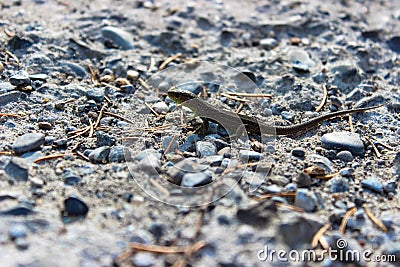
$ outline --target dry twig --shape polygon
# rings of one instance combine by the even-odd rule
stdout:
[[[177,53],[179,54],[176,54],[168,58],[160,65],[159,70],[163,70],[168,64],[182,56],[182,53]]]
[[[367,136],[365,137],[366,141],[368,141],[370,143],[373,149],[375,154],[376,154],[377,158],[380,158],[381,156],[381,154],[375,145],[372,141],[373,140],[370,140]]]
[[[321,242],[322,239],[324,234],[331,226],[331,224],[329,223],[327,223],[316,232],[312,240],[311,244],[312,248],[316,248],[318,244],[319,241],[325,249],[325,245],[327,245],[328,248],[329,246],[329,244],[323,244],[321,243],[325,243],[326,241],[327,240],[323,239],[324,241]]]
[[[365,212],[371,221],[376,225],[384,232],[389,232],[389,230],[383,223],[383,222],[376,218],[365,204],[364,203],[363,207],[365,211]]]
[[[326,102],[327,98],[327,89],[325,84],[322,85],[323,92],[323,96],[319,105],[316,109],[315,111],[318,112],[322,109]]]
[[[339,232],[343,234],[344,234],[348,219],[358,210],[356,209],[358,208],[354,207],[350,209],[349,209],[344,216],[341,222],[341,224],[339,228]]]

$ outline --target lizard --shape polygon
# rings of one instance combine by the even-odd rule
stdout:
[[[313,118],[305,122],[287,126],[277,126],[263,122],[254,117],[226,110],[222,110],[215,107],[189,91],[176,89],[170,89],[167,93],[168,97],[177,103],[187,107],[190,109],[206,123],[209,121],[219,124],[227,130],[229,134],[236,133],[241,130],[253,134],[288,135],[293,135],[303,133],[317,127],[321,123],[330,119],[350,114],[364,112],[382,107],[385,103],[383,104],[369,107],[344,110],[323,114]]]

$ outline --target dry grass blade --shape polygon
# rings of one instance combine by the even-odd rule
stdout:
[[[372,140],[367,137],[365,137],[366,141],[368,141],[371,145],[373,149],[375,154],[376,154],[377,158],[380,158],[381,156],[381,154],[375,145],[372,141]]]
[[[272,95],[270,94],[266,94],[250,93],[239,93],[227,92],[229,93],[225,93],[231,96],[241,97],[256,98],[272,98]]]
[[[21,118],[21,116],[15,114],[5,113],[0,113],[0,117],[4,117],[2,116],[7,117]]]
[[[240,104],[236,111],[235,112],[235,113],[239,113],[242,109],[244,106],[243,102],[240,102]]]
[[[249,100],[241,98],[225,93],[221,93],[221,96],[223,96],[236,101],[243,102],[249,102]]]
[[[364,203],[363,207],[367,215],[372,222],[376,225],[384,232],[389,232],[389,230],[380,220],[375,217],[365,204]]]
[[[148,68],[147,73],[149,73],[153,70],[156,63],[155,59],[152,57],[150,59],[150,64]]]
[[[182,56],[182,53],[177,53],[179,54],[176,54],[168,58],[160,65],[159,70],[163,70],[168,64]]]
[[[160,113],[159,115],[148,103],[144,103],[156,117],[160,117]]]
[[[149,90],[150,88],[151,90],[151,87],[147,82],[140,78],[138,80],[140,84],[140,85]]]
[[[50,155],[46,156],[36,159],[32,162],[37,163],[38,163],[43,161],[55,159],[66,156],[71,156],[74,154],[56,154],[54,155]]]
[[[205,246],[205,242],[204,241],[200,241],[192,245],[184,246],[165,246],[151,245],[139,243],[129,243],[129,248],[132,250],[123,253],[118,256],[117,261],[121,262],[125,260],[132,255],[133,251],[138,250],[136,251],[141,251],[157,253],[166,254],[174,254],[185,253],[188,251],[193,251],[194,249],[198,250]]]
[[[0,155],[13,155],[14,153],[10,151],[0,151]]]
[[[389,150],[394,150],[394,148],[390,146],[375,138],[373,138],[374,141],[384,147]]]
[[[296,196],[296,192],[282,192],[278,193],[270,193],[259,196],[254,196],[255,199],[258,200],[268,199],[276,196],[281,197],[294,197]]]
[[[6,63],[10,63],[8,61],[8,57],[10,57],[14,59],[14,61],[18,64],[16,65],[20,65],[20,62],[17,56],[10,52],[10,51],[7,50],[5,51],[6,55]]]
[[[321,179],[330,179],[340,174],[339,172],[334,172],[336,173],[322,175],[312,176],[312,178]]]
[[[316,248],[321,238],[324,234],[331,226],[331,224],[329,223],[327,223],[317,231],[313,237],[311,244],[312,248]]]
[[[131,124],[135,124],[134,122],[117,114],[109,112],[104,111],[104,114],[107,115],[118,118],[118,119],[123,120]]]
[[[344,216],[341,222],[341,224],[339,228],[339,232],[342,234],[344,234],[348,219],[358,210],[356,209],[358,208],[354,207],[350,209],[349,209]]]
[[[321,110],[322,110],[322,109],[326,102],[327,98],[327,89],[325,84],[322,85],[323,92],[323,96],[319,105],[316,109],[315,111],[318,112]]]
[[[280,208],[284,208],[292,211],[300,212],[304,212],[304,209],[296,206],[280,202],[275,202],[275,206]]]
[[[89,134],[89,138],[93,137],[94,129],[93,123],[91,119],[89,117],[89,122],[90,126],[88,127],[90,127]]]
[[[353,133],[354,133],[354,128],[352,118],[350,114],[348,116],[349,120],[350,132]]]

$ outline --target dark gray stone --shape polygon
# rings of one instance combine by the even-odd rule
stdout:
[[[196,187],[208,184],[212,182],[212,176],[208,173],[204,172],[201,172],[197,173],[188,173],[186,174],[182,177],[181,186],[188,187]]]
[[[99,163],[106,163],[110,152],[110,147],[106,146],[102,146],[93,150],[89,155],[89,159],[94,162]]]
[[[362,187],[370,190],[374,192],[381,193],[383,192],[383,186],[380,180],[374,177],[373,177],[366,179],[362,180],[361,185],[362,183]]]
[[[100,88],[91,88],[93,89],[88,89],[86,92],[86,97],[89,99],[95,100],[95,101],[100,103],[101,102],[104,100],[104,90]]]
[[[71,195],[71,196],[64,200],[65,210],[68,214],[68,215],[77,216],[86,216],[89,210],[89,208],[87,205],[87,204],[77,197],[73,195]]]
[[[163,136],[162,139],[162,148],[165,152],[167,148],[170,147],[169,149],[169,153],[173,153],[178,147],[179,146],[178,142],[176,138],[175,139],[171,145],[171,143],[173,139],[173,136]]]
[[[239,153],[239,159],[242,161],[259,161],[263,159],[264,157],[261,153],[253,151],[247,150],[240,150]]]
[[[45,141],[45,135],[41,133],[29,133],[21,136],[17,138],[17,139],[12,146],[13,151],[16,153],[22,153],[38,149]]]
[[[292,155],[298,157],[304,157],[306,152],[304,148],[300,147],[296,147],[298,148],[294,148],[292,151]]]
[[[305,211],[310,212],[314,211],[316,209],[318,200],[313,192],[307,189],[298,189],[296,193],[295,201],[295,205],[299,207],[304,209]]]
[[[74,186],[79,184],[81,180],[81,177],[75,173],[71,171],[67,170],[63,172],[62,177],[64,181],[65,184],[68,185]]]
[[[2,94],[0,94],[0,106],[3,105],[5,105],[11,102],[15,102],[18,101],[21,96],[22,93],[18,91],[11,91],[13,92],[9,92]],[[2,84],[4,84],[3,82]]]
[[[350,189],[348,180],[340,176],[339,177],[335,177],[329,180],[327,184],[327,185],[330,189],[330,192],[333,193],[346,192]]]
[[[296,179],[296,183],[298,188],[307,188],[311,186],[311,177],[307,174],[303,172],[300,172]]]
[[[337,153],[336,157],[342,161],[346,162],[350,162],[354,160],[354,158],[351,152],[346,150],[342,151],[339,151],[341,152]]]
[[[108,161],[111,162],[119,162],[130,161],[131,159],[131,154],[129,148],[125,146],[115,146],[113,147],[112,147],[108,156]]]
[[[340,89],[343,93],[347,94],[348,93],[356,87],[362,80],[362,76],[357,66],[348,63],[344,63],[340,65],[334,66],[331,70],[332,75],[333,73],[332,85],[333,85]]]
[[[17,86],[26,86],[31,84],[31,79],[30,81],[29,74],[25,71],[20,70],[22,71],[17,71],[16,73],[11,76],[10,75],[9,81],[12,85]]]
[[[193,160],[189,158],[182,160],[174,165],[174,166],[170,167],[166,170],[166,174],[170,177],[170,181],[175,184],[180,185],[182,180],[182,178],[185,174],[189,173],[193,173],[197,172],[198,168],[198,165],[197,160]]]
[[[29,166],[26,160],[22,158],[16,157],[12,157],[8,163],[5,167],[5,171],[8,176],[14,180],[19,181],[26,181],[28,180],[29,172]]]
[[[346,150],[350,151],[353,155],[364,155],[365,152],[364,145],[359,135],[359,134],[348,132],[334,132],[330,133],[324,134],[321,138],[322,147],[329,149]]]
[[[96,135],[96,144],[98,147],[105,146],[111,146],[115,145],[116,141],[116,138],[110,134],[106,133],[102,131],[97,131],[95,135]]]
[[[340,170],[340,175],[345,177],[349,177],[353,175],[355,171],[353,168],[349,168],[347,167]]]

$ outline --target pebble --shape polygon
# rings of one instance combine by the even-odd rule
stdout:
[[[45,135],[41,133],[29,133],[21,136],[17,138],[17,139],[12,146],[12,150],[16,153],[22,153],[38,149],[45,141]]]
[[[285,191],[288,192],[296,192],[297,188],[297,184],[293,183],[288,183],[284,188]]]
[[[294,148],[291,153],[292,153],[293,156],[300,157],[304,157],[306,152],[304,148],[300,147],[296,147],[298,148]]]
[[[33,187],[42,188],[44,186],[44,182],[43,180],[36,177],[31,177],[29,180],[30,182]]]
[[[71,171],[67,170],[65,170],[62,175],[63,180],[66,185],[74,186],[79,184],[81,180],[81,177],[75,173]]]
[[[47,122],[39,122],[38,125],[39,129],[46,130],[51,130],[52,128],[52,127],[51,123]]]
[[[293,121],[293,120],[295,116],[296,115],[292,113],[287,111],[283,111],[282,110],[281,115],[284,120]]]
[[[239,153],[239,159],[244,162],[247,161],[259,161],[263,159],[264,158],[263,154],[262,154],[258,152],[247,150],[240,150]]]
[[[239,208],[236,214],[238,220],[242,223],[254,226],[255,227],[261,227],[265,226],[269,223],[272,218],[276,216],[276,207],[272,201],[264,201],[264,202],[253,205],[249,207]]]
[[[127,76],[126,74],[127,79],[134,81],[137,81],[139,79],[140,75],[141,74],[137,71],[133,70],[128,70],[127,72]]]
[[[293,69],[297,71],[304,72],[309,72],[311,67],[315,66],[315,62],[310,58],[308,53],[302,50],[293,50],[289,52],[289,60],[291,61]]]
[[[17,248],[21,250],[25,250],[29,248],[29,244],[28,240],[27,240],[24,238],[16,238],[14,242]]]
[[[64,200],[65,210],[67,213],[68,211],[68,215],[77,216],[86,216],[87,212],[88,214],[89,209],[85,202],[82,201],[82,200],[77,197],[73,195],[71,195],[71,196]]]
[[[31,80],[35,80],[46,81],[48,79],[48,75],[47,74],[39,73],[37,74],[33,74],[29,75],[29,77]]]
[[[63,147],[67,146],[68,142],[68,139],[59,139],[54,141],[54,145],[58,147]]]
[[[152,153],[154,154],[148,154],[147,156],[140,160],[140,161],[137,166],[137,168],[150,175],[158,175],[161,167],[161,163],[160,159],[157,154],[156,154]]]
[[[348,189],[350,188],[348,180],[343,177],[339,176],[335,177],[334,177],[327,182],[327,185],[330,190],[331,194],[332,193],[346,192],[350,190]]]
[[[105,146],[112,146],[116,144],[116,138],[113,136],[103,131],[97,131],[95,135],[96,135],[96,144],[98,147]]]
[[[102,34],[104,38],[110,39],[116,45],[120,47],[124,50],[129,50],[134,48],[133,41],[133,37],[130,33],[123,30],[119,28],[111,26],[106,26],[101,29]]]
[[[195,145],[198,140],[200,140],[199,136],[196,134],[192,134],[188,136],[184,142],[179,148],[180,151],[185,152],[190,152],[195,150]]]
[[[314,192],[311,191],[307,189],[298,189],[296,193],[295,201],[295,205],[298,207],[303,208],[305,211],[310,212],[314,211],[316,209],[317,199],[314,193]]]
[[[268,179],[270,182],[279,186],[283,186],[287,185],[290,181],[289,179],[283,176],[277,175],[272,175],[268,177]]]
[[[156,102],[158,103],[153,104],[152,108],[158,113],[160,114],[165,113],[167,113],[169,111],[169,107],[168,106],[165,102]]]
[[[169,146],[169,153],[171,153],[173,152],[177,149],[179,145],[176,137],[172,144],[171,143],[173,139],[173,136],[163,136],[162,139],[162,148],[165,152]]]
[[[145,149],[137,154],[134,158],[134,160],[140,161],[145,158],[149,156],[149,155],[153,155],[157,157],[155,158],[161,159],[161,155],[157,150],[153,149]]]
[[[352,176],[355,172],[356,171],[352,168],[347,167],[342,169],[339,172],[341,176],[348,177]]]
[[[7,210],[1,211],[0,210],[0,215],[4,215],[19,216],[23,215],[24,216],[34,213],[34,211],[29,207],[25,205],[20,205],[13,207]]]
[[[99,103],[101,103],[104,99],[104,90],[100,88],[91,88],[93,89],[88,89],[86,92],[86,97],[89,99],[94,100]]]
[[[188,187],[196,187],[208,184],[212,182],[212,177],[209,173],[205,172],[201,172],[197,173],[188,173],[182,176],[181,186]]]
[[[390,181],[388,182],[383,185],[383,189],[385,193],[396,193],[397,184],[396,181]]]
[[[323,148],[329,149],[346,150],[350,151],[353,155],[363,155],[365,152],[364,145],[359,135],[359,134],[348,132],[334,132],[328,133],[323,135],[320,140]]]
[[[115,146],[113,147],[112,147],[108,156],[108,161],[111,162],[119,162],[130,161],[131,159],[131,154],[129,148],[125,146]]]
[[[173,166],[168,168],[166,171],[167,175],[171,178],[171,182],[178,185],[181,184],[182,178],[185,174],[197,172],[198,168],[198,166],[197,159],[193,158],[185,158],[177,163]]]
[[[342,151],[339,151],[341,152],[337,153],[336,157],[342,161],[346,162],[350,162],[354,160],[354,158],[351,152],[346,150]]]
[[[110,152],[110,147],[106,146],[102,146],[95,149],[88,155],[90,156],[88,156],[91,161],[98,163],[106,163]]]
[[[303,188],[310,187],[311,185],[311,177],[307,174],[303,172],[299,173],[299,174],[296,179],[296,183],[298,188]]]
[[[154,265],[156,262],[156,260],[154,256],[150,253],[142,252],[138,252],[138,253],[131,257],[131,261],[134,266],[141,267],[149,267],[154,266]]]
[[[18,71],[11,76],[10,75],[9,81],[12,85],[17,86],[26,86],[31,84],[31,79],[30,81],[29,74],[25,71],[21,71],[23,70],[19,71]]]
[[[278,41],[276,39],[272,38],[264,38],[266,39],[261,39],[259,42],[259,44],[262,48],[267,49],[271,49],[277,46],[278,45]]]
[[[200,141],[196,142],[196,154],[201,158],[203,157],[216,155],[217,151],[217,149],[214,143],[206,141]]]
[[[362,187],[370,190],[374,192],[381,193],[383,192],[383,186],[381,182],[376,178],[374,177],[373,177],[366,179],[362,180],[361,185],[362,183]]]
[[[23,224],[12,224],[9,229],[8,231],[10,238],[14,240],[18,238],[23,238],[27,236],[28,232],[28,228]]]
[[[387,41],[387,43],[389,47],[392,51],[394,51],[398,53],[400,53],[400,36],[395,36],[393,37]]]
[[[86,70],[78,64],[70,62],[61,62],[60,64],[62,67],[66,67],[72,71],[77,75],[80,77],[84,78],[86,75]],[[66,72],[65,68],[63,68],[65,73]]]
[[[28,180],[29,172],[29,165],[25,159],[17,157],[12,157],[8,163],[5,167],[5,171],[7,175],[11,178],[16,181],[26,181]]]

